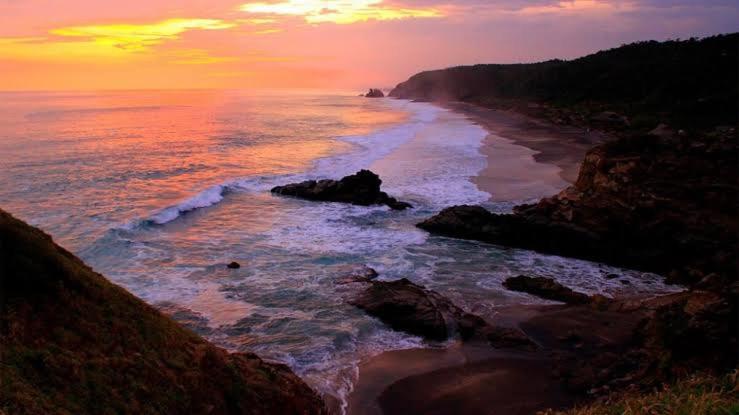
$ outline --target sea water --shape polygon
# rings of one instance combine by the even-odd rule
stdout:
[[[479,151],[489,133],[460,115],[429,104],[389,99],[368,99],[347,94],[223,91],[130,91],[96,93],[0,93],[0,207],[50,233],[57,242],[75,252],[96,270],[153,305],[185,311],[200,323],[194,328],[214,342],[232,351],[252,351],[267,359],[286,363],[320,393],[343,402],[356,379],[359,360],[386,350],[430,345],[419,338],[394,331],[345,302],[361,287],[335,283],[354,266],[365,265],[378,270],[381,279],[407,278],[443,293],[464,308],[490,318],[498,307],[514,303],[536,303],[542,300],[501,288],[504,278],[521,274],[555,277],[564,284],[583,292],[607,294],[660,292],[666,290],[659,277],[578,260],[429,235],[414,225],[449,205],[480,204],[500,213],[525,200],[501,200],[478,188],[470,179],[492,162],[511,166],[511,174],[537,170],[537,175],[502,179],[500,185],[528,180],[527,193],[538,198],[554,193],[550,179],[539,184],[534,178],[557,173],[557,167],[535,163],[531,151],[502,138],[488,137],[488,143],[502,150],[487,160]],[[367,207],[306,201],[269,194],[270,187],[308,179],[339,178],[368,168],[380,175],[385,192],[415,207],[399,213],[382,206]],[[241,263],[239,270],[225,267],[232,260]]]

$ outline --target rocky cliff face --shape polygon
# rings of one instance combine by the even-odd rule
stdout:
[[[721,129],[709,134],[690,137],[677,135],[625,137],[594,148],[586,156],[576,183],[555,196],[543,199],[538,204],[517,206],[513,215],[494,215],[478,207],[452,207],[418,225],[432,232],[606,262],[665,274],[677,281],[694,284],[709,277],[703,284],[713,284],[720,280],[728,282],[736,280],[737,224],[736,206],[737,194],[737,144],[734,129]]]
[[[320,398],[284,365],[269,363],[250,353],[229,354],[187,330],[95,272],[72,254],[55,244],[49,236],[0,210],[0,307],[0,350],[2,361],[0,368],[0,411],[9,414],[81,414],[85,413],[152,414],[322,414],[326,411]]]

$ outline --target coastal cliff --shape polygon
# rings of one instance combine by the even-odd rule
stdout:
[[[737,54],[739,33],[696,39],[660,42],[652,41],[634,43],[569,61],[557,60],[528,64],[490,64],[455,67],[418,73],[398,85],[388,95],[392,97],[428,101],[462,101],[491,108],[512,109],[563,124],[570,124],[615,130],[635,130],[648,131],[663,122],[676,128],[699,129],[725,123],[737,125]]]
[[[739,35],[733,34],[699,40],[637,43],[568,62],[554,61],[528,65],[481,65],[421,73],[400,84],[389,95],[400,98],[436,101],[459,101],[495,109],[509,109],[558,124],[567,124],[605,131],[609,140],[592,148],[583,159],[576,182],[559,193],[532,204],[516,206],[511,214],[495,214],[480,206],[451,206],[418,224],[420,228],[436,234],[590,260],[659,273],[688,290],[652,298],[593,298],[590,305],[571,305],[553,309],[519,325],[527,335],[534,337],[543,330],[607,311],[612,315],[599,315],[591,320],[606,326],[633,317],[637,323],[621,332],[624,336],[617,353],[597,341],[591,345],[582,341],[593,328],[579,323],[576,330],[563,330],[550,337],[578,342],[573,355],[558,352],[555,372],[569,389],[579,392],[582,404],[601,396],[600,406],[581,413],[620,413],[626,399],[652,406],[656,386],[677,381],[672,390],[692,409],[662,413],[706,413],[689,387],[705,372],[720,376],[709,378],[716,390],[731,391],[736,377],[723,387],[721,377],[736,371],[739,284],[737,280],[737,199],[739,195],[737,125],[737,50]],[[736,408],[731,404],[721,403],[715,407]],[[664,408],[675,408],[668,401]]]
[[[316,394],[284,365],[269,363],[250,353],[228,353],[180,326],[153,308],[95,272],[72,254],[54,243],[48,235],[0,210],[0,274],[2,278],[0,290],[0,350],[2,362],[0,377],[0,414],[70,414],[93,413],[147,414],[325,414],[324,404]]]
[[[669,277],[675,282],[690,284],[726,284],[736,280],[737,224],[736,210],[737,188],[737,143],[733,131],[717,131],[710,134],[692,137],[659,137],[651,135],[621,138],[593,148],[585,157],[576,183],[557,194],[532,205],[516,206],[514,214],[502,215],[491,214],[481,207],[465,206],[451,207],[420,223],[419,227],[435,233],[581,258],[660,273]]]

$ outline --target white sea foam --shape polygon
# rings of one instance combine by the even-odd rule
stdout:
[[[228,185],[215,185],[176,205],[164,209],[152,215],[150,219],[153,223],[161,225],[171,221],[183,214],[196,209],[211,206],[223,200],[223,195]]]
[[[386,103],[393,108],[410,112],[410,117],[407,122],[364,135],[339,137],[338,139],[353,144],[355,149],[346,153],[327,157],[316,160],[314,167],[303,173],[237,178],[210,187],[176,204],[154,212],[143,220],[139,220],[126,225],[124,229],[132,229],[142,224],[162,225],[172,221],[184,214],[193,210],[214,205],[222,201],[226,192],[230,190],[239,191],[264,192],[276,186],[299,181],[329,178],[337,179],[356,172],[387,156],[404,143],[416,137],[419,132],[446,110],[427,104],[393,100]]]

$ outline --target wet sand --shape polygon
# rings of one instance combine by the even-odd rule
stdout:
[[[510,111],[490,109],[466,103],[454,102],[442,104],[443,106],[465,115],[491,133],[480,150],[488,159],[488,166],[474,180],[480,189],[495,195],[500,192],[501,177],[517,176],[519,181],[536,180],[543,180],[555,187],[562,188],[576,180],[581,162],[585,154],[590,148],[607,140],[608,135],[597,131],[587,131],[577,127],[556,125],[518,113]],[[505,166],[496,165],[495,159],[500,159],[500,137],[531,150],[531,154],[536,162],[556,167],[552,174],[558,175],[560,180],[556,178],[529,177],[528,172],[511,171]],[[500,201],[503,197],[497,197]]]
[[[501,326],[518,326],[541,348],[535,351],[500,350],[483,343],[463,344],[456,343],[444,349],[412,349],[386,352],[360,363],[358,381],[348,400],[348,415],[464,414],[529,415],[548,408],[559,409],[575,405],[580,397],[568,391],[562,379],[555,374],[564,357],[572,359],[604,352],[623,353],[643,315],[639,312],[625,313],[619,310],[601,310],[591,306],[539,305],[521,305],[502,308],[490,319],[491,323]]]
[[[490,321],[496,325],[520,328],[544,348],[535,352],[497,350],[485,344],[455,344],[446,348],[411,349],[386,352],[360,363],[358,381],[348,399],[348,415],[443,414],[485,414],[508,415],[531,414],[546,408],[562,408],[573,404],[577,399],[564,389],[561,381],[552,376],[554,362],[550,351],[569,346],[559,344],[562,332],[581,331],[595,343],[606,341],[618,348],[634,327],[635,320],[582,307],[514,305],[498,309]],[[480,150],[488,158],[488,165],[474,180],[478,187],[492,195],[491,200],[520,201],[540,198],[558,192],[576,180],[581,160],[589,149],[609,138],[602,133],[585,131],[579,128],[557,126],[513,112],[488,109],[465,103],[443,103],[444,107],[463,114],[490,132]],[[604,326],[603,322],[613,319],[622,323]]]

